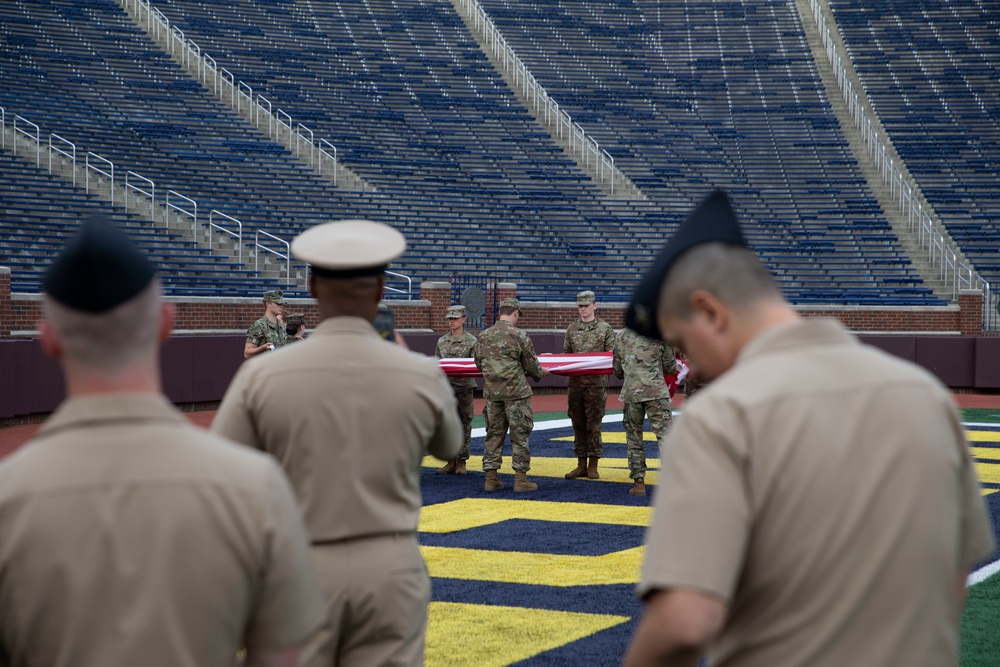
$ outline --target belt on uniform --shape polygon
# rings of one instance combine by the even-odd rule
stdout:
[[[403,537],[416,537],[416,531],[387,531],[389,532],[374,533],[355,536],[322,540],[311,540],[311,546],[324,546],[341,545],[361,541],[384,538]]]

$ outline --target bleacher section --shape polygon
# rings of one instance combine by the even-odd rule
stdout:
[[[764,0],[741,2],[690,1],[682,3],[634,0],[480,0],[494,22],[549,93],[614,156],[619,167],[657,202],[670,197],[692,197],[709,183],[728,187],[756,225],[749,231],[755,247],[779,273],[793,281],[792,297],[798,301],[892,302],[897,297],[919,301],[927,293],[864,180],[828,102],[795,9],[790,3]]]
[[[637,274],[674,227],[679,215],[716,184],[730,188],[742,210],[752,243],[775,270],[787,294],[799,303],[940,304],[918,277],[863,182],[825,100],[793,7],[763,0],[740,3],[567,0],[563,2],[491,1],[486,4],[546,87],[594,134],[653,201],[623,201],[606,198],[540,129],[506,86],[445,0],[363,0],[346,4],[287,0],[162,0],[153,4],[221,65],[338,147],[340,159],[379,189],[375,194],[338,191],[214,99],[134,26],[112,0],[0,3],[0,64],[4,72],[0,104],[156,182],[158,191],[173,189],[243,221],[245,225],[289,239],[308,224],[333,218],[370,217],[398,226],[410,239],[410,250],[394,268],[419,280],[471,272],[513,279],[527,299],[566,298],[585,286],[598,289],[605,300],[627,299]]]
[[[901,158],[953,237],[984,278],[995,284],[1000,277],[1000,176],[1000,32],[996,4],[968,0],[955,0],[945,3],[926,0],[831,0],[830,5],[854,66],[874,108]]]
[[[39,171],[34,164],[19,157],[0,152],[0,208],[4,221],[0,228],[0,265],[10,267],[17,292],[38,292],[48,260],[77,229],[81,218],[89,213],[109,212],[109,206],[92,195],[82,195],[65,180]],[[257,276],[198,247],[115,206],[110,212],[118,220],[128,225],[129,233],[161,271],[164,288],[174,295],[218,296],[243,295],[256,282]]]
[[[352,112],[330,100],[311,100],[309,108],[343,117],[344,126],[364,131],[366,118],[381,119],[390,129],[358,141],[353,151],[365,151],[378,194],[339,191],[290,157],[281,146],[254,137],[247,124],[217,102],[133,26],[115,3],[105,0],[2,4],[0,10],[11,62],[4,83],[16,93],[9,107],[91,150],[156,181],[158,190],[173,189],[197,200],[202,209],[212,207],[243,221],[245,225],[289,239],[307,224],[342,217],[370,217],[402,227],[413,248],[395,269],[419,279],[438,278],[453,272],[485,271],[503,278],[515,276],[527,296],[565,296],[597,281],[621,299],[630,291],[635,272],[634,246],[616,219],[607,226],[620,244],[614,246],[585,214],[615,217],[602,206],[598,191],[551,145],[535,148],[531,166],[577,182],[567,194],[530,175],[516,156],[525,152],[510,133],[501,131],[488,150],[476,151],[447,136],[461,125],[454,111],[442,109],[438,113],[452,117],[450,126],[424,109],[435,106],[426,99],[414,108],[415,120],[402,124],[391,120],[397,113],[371,97]],[[592,257],[586,270],[565,261],[573,247],[603,248],[605,255]],[[501,128],[505,123],[481,112],[480,123]],[[308,120],[320,133],[341,140],[303,113],[301,120]],[[522,131],[531,121],[515,107]],[[518,173],[505,173],[508,164],[517,164]],[[559,169],[541,164],[542,154]]]

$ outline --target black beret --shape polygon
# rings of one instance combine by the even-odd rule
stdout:
[[[714,190],[691,212],[664,246],[658,256],[644,275],[634,292],[625,314],[625,326],[641,335],[656,340],[661,339],[657,324],[657,311],[661,288],[673,263],[690,249],[702,244],[717,242],[747,247],[728,195],[722,190]]]
[[[66,243],[47,270],[43,283],[45,292],[58,303],[70,309],[94,314],[106,312],[132,299],[150,284],[156,272],[149,260],[113,222],[104,215],[96,214],[84,219],[77,234]]]

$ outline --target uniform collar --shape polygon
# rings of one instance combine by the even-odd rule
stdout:
[[[738,356],[738,362],[758,356],[804,346],[825,346],[849,344],[859,344],[858,340],[836,319],[809,319],[773,327],[758,335],[745,346]]]
[[[147,422],[151,421],[172,422],[185,424],[188,422],[162,394],[140,393],[116,393],[106,394],[83,395],[66,399],[45,423],[39,431],[39,435],[50,435],[66,429],[112,422]]]
[[[378,332],[369,321],[361,317],[345,316],[340,316],[336,317],[329,317],[321,321],[314,331],[312,336],[319,335],[339,334],[346,333],[368,335],[379,337]]]

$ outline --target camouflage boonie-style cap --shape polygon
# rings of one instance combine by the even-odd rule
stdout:
[[[456,319],[464,317],[467,315],[465,306],[459,305],[453,305],[448,308],[446,314],[446,319]]]
[[[594,303],[596,299],[594,292],[589,290],[580,292],[576,295],[576,301],[577,305],[589,305]]]
[[[264,293],[263,298],[263,302],[271,302],[275,303],[279,305],[284,305],[283,292],[278,290],[273,291],[268,291]]]
[[[286,325],[290,325],[297,328],[299,326],[305,323],[305,313],[295,313],[284,317]]]
[[[520,303],[518,299],[509,297],[502,300],[498,306],[502,308],[507,307],[512,308],[520,312],[521,310]]]

